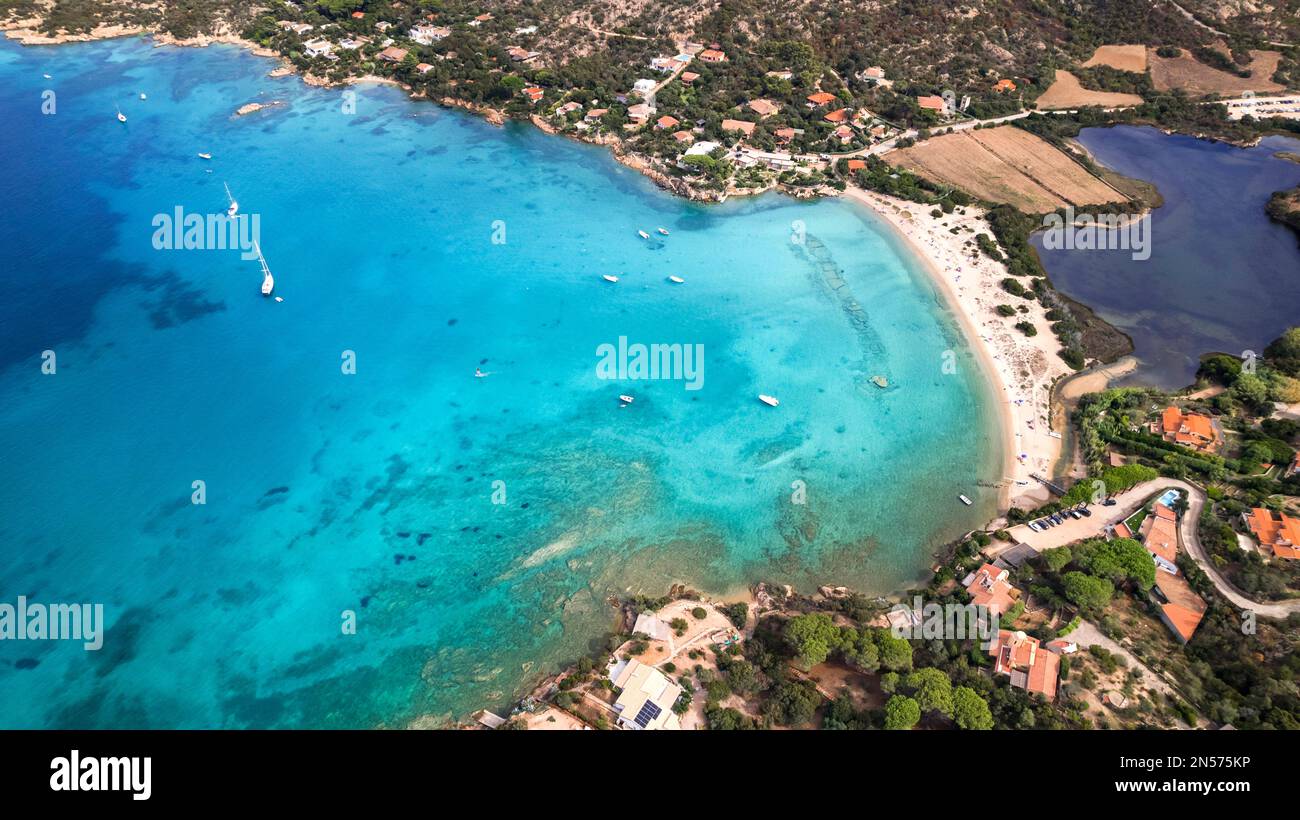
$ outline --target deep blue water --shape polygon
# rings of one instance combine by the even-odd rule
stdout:
[[[1151,258],[1136,261],[1128,250],[1043,250],[1040,233],[1034,242],[1055,284],[1067,295],[1089,306],[1132,337],[1141,366],[1128,380],[1176,389],[1192,382],[1200,356],[1209,352],[1259,352],[1285,329],[1300,322],[1300,246],[1294,232],[1270,220],[1263,209],[1272,192],[1300,184],[1300,165],[1274,156],[1279,151],[1300,151],[1300,140],[1268,137],[1255,147],[1246,149],[1144,127],[1123,126],[1083,129],[1078,140],[1103,164],[1123,174],[1154,183],[1165,200],[1151,215]]]
[[[345,113],[343,93],[265,75],[273,64],[232,48],[174,49],[128,40],[53,48],[0,47],[0,185],[4,274],[0,281],[0,602],[102,602],[110,628],[99,653],[67,643],[0,641],[0,727],[399,726],[420,715],[455,716],[514,697],[611,627],[610,594],[663,594],[674,581],[721,594],[763,579],[891,591],[924,576],[931,549],[990,514],[999,453],[987,385],[933,287],[877,220],[847,202],[798,203],[776,196],[703,207],[670,197],[594,148],[414,102],[392,87],[357,88],[356,113]],[[225,210],[225,182],[259,226],[281,303],[259,296],[260,267],[232,250],[156,250],[155,215]],[[598,380],[596,347],[619,340],[704,345],[704,382],[697,392],[678,381]],[[231,113],[253,99],[285,104],[241,119]],[[945,350],[959,352],[957,376],[941,371]],[[357,613],[357,635],[341,634],[343,611]],[[193,481],[206,481],[206,504],[191,504]],[[57,354],[57,373],[41,373],[43,350]],[[55,113],[41,113],[42,91],[55,91]],[[807,486],[807,504],[791,503],[794,482]],[[345,350],[356,354],[356,374],[341,372]],[[793,223],[805,225],[808,243],[791,242]],[[759,404],[757,393],[777,394],[779,409]],[[888,391],[866,382],[874,373],[889,377]],[[636,230],[672,232],[644,242]]]

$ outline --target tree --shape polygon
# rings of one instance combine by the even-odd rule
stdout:
[[[968,730],[988,730],[993,728],[994,721],[988,704],[973,688],[962,686],[956,688],[953,694],[954,716],[955,721],[960,728]]]
[[[1289,329],[1265,348],[1264,357],[1273,368],[1292,376],[1300,376],[1300,325]]]
[[[827,613],[810,613],[795,617],[787,622],[784,633],[787,641],[797,653],[801,665],[806,670],[825,661],[833,650],[838,648],[840,643],[840,632]]]
[[[1072,554],[1070,548],[1064,547],[1051,548],[1042,551],[1041,555],[1048,568],[1053,572],[1058,572],[1066,566],[1072,559]]]
[[[1085,611],[1101,610],[1110,600],[1114,591],[1114,586],[1110,581],[1077,571],[1066,573],[1062,579],[1065,597]]]
[[[1259,375],[1252,373],[1242,373],[1235,383],[1231,390],[1234,397],[1250,407],[1259,407],[1268,401],[1269,391],[1269,386]]]
[[[874,638],[878,648],[881,668],[892,671],[909,671],[912,667],[912,645],[905,639],[896,637],[888,629],[875,629]]]
[[[1136,540],[1129,538],[1116,538],[1109,541],[1096,539],[1085,542],[1080,551],[1080,564],[1094,576],[1109,578],[1112,582],[1119,583],[1131,578],[1144,590],[1149,590],[1155,583],[1155,564],[1149,552]]]
[[[912,729],[919,721],[921,714],[920,706],[914,699],[901,695],[894,695],[887,703],[885,709],[885,729]]]
[[[922,712],[936,712],[951,717],[954,709],[952,684],[947,674],[936,668],[924,668],[916,671],[907,676],[906,686],[913,690],[914,697]]]
[[[1233,385],[1242,372],[1242,363],[1238,358],[1225,354],[1214,354],[1204,358],[1201,362],[1197,372],[1198,377],[1229,387]]]
[[[800,725],[811,719],[822,700],[814,685],[806,681],[787,681],[776,687],[771,696],[764,704],[764,710],[776,722],[783,725]]]
[[[846,627],[842,632],[841,644],[844,660],[851,665],[866,672],[876,672],[880,666],[880,651],[870,630],[856,630]]]

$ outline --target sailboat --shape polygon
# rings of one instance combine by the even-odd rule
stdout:
[[[126,115],[121,112],[120,107],[114,106],[117,110],[116,114],[118,121],[122,123],[126,123],[127,119]]]
[[[264,279],[261,288],[261,292],[263,296],[269,296],[272,292],[274,288],[274,279],[267,263],[262,253],[258,242],[255,239],[253,245],[262,269]]]
[[[230,203],[227,212],[228,218],[234,218],[238,213],[238,203],[234,198],[230,191],[228,184],[223,183],[229,202]]]

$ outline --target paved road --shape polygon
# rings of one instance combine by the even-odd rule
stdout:
[[[1300,610],[1300,599],[1270,603],[1255,601],[1231,584],[1218,570],[1198,539],[1197,524],[1205,502],[1204,492],[1196,486],[1177,479],[1159,478],[1135,487],[1116,496],[1119,503],[1112,508],[1092,504],[1093,517],[1073,520],[1041,532],[1034,532],[1025,525],[1018,525],[1010,529],[1014,542],[1024,542],[1038,551],[1101,535],[1108,524],[1114,524],[1127,518],[1151,495],[1159,489],[1172,487],[1182,490],[1189,497],[1189,507],[1180,520],[1180,544],[1207,575],[1221,594],[1239,608],[1267,618],[1283,619]]]

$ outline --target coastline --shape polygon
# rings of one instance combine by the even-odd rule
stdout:
[[[1031,477],[1031,473],[1050,477],[1062,451],[1062,439],[1050,436],[1052,384],[1071,371],[1056,353],[1056,340],[1041,304],[1028,302],[1029,312],[1018,317],[998,317],[993,311],[996,305],[1020,300],[1002,290],[999,283],[1010,274],[1004,265],[982,254],[974,245],[974,237],[986,228],[983,211],[973,206],[936,218],[921,210],[926,206],[849,186],[843,196],[867,208],[883,220],[923,266],[972,347],[994,395],[1004,452],[1002,475],[998,476],[1000,516],[1010,507],[1033,508],[1050,499],[1049,491]],[[1014,318],[1033,323],[1039,333],[1032,337],[1026,336],[1011,325]],[[952,228],[964,229],[958,235],[950,232]]]

